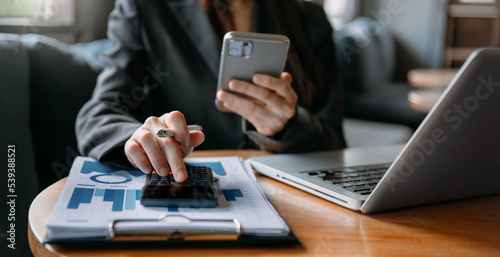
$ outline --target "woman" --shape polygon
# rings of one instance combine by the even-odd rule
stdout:
[[[182,160],[199,144],[201,149],[230,149],[255,147],[275,152],[289,152],[336,149],[345,147],[341,124],[342,118],[342,96],[331,29],[322,8],[311,3],[291,0],[182,0],[160,1],[118,0],[109,20],[108,36],[115,46],[104,56],[108,65],[99,77],[92,99],[82,107],[77,119],[76,130],[80,151],[103,162],[136,167],[147,173],[155,169],[162,177],[172,172],[176,181],[183,181],[188,177]],[[285,71],[279,79],[262,74],[255,74],[252,83],[234,80],[228,86],[234,91],[249,95],[261,100],[264,104],[256,104],[236,95],[226,92],[216,92],[217,76],[222,38],[224,33],[231,30],[283,34],[289,37],[291,45]],[[234,113],[222,113],[215,108],[214,97],[225,102],[225,107]],[[174,137],[161,138],[156,136],[157,130],[168,128],[174,130]],[[186,124],[198,124],[203,126],[203,132],[189,132]]]

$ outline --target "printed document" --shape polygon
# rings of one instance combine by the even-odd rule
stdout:
[[[128,220],[116,224],[115,231],[123,230],[130,231],[137,230],[190,229],[194,230],[202,228],[233,229],[234,223],[224,222],[230,220],[236,220],[241,224],[241,234],[260,236],[283,236],[289,234],[289,228],[265,197],[256,183],[254,175],[249,165],[245,165],[239,157],[186,158],[185,162],[191,165],[203,165],[211,168],[218,188],[218,206],[214,208],[189,208],[145,207],[140,204],[140,195],[147,176],[139,170],[125,170],[100,163],[91,158],[83,157],[76,157],[66,183],[58,200],[50,216],[45,224],[47,228],[47,239],[68,239],[104,237],[110,236],[110,224],[118,220]],[[138,220],[153,220],[148,222]],[[204,220],[195,222],[191,220]]]

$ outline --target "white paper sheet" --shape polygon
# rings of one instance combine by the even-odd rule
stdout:
[[[213,171],[219,188],[218,197],[218,208],[179,208],[145,207],[140,204],[140,193],[145,181],[146,175],[138,170],[125,170],[101,164],[90,158],[77,157],[72,167],[66,184],[50,216],[45,225],[47,229],[47,238],[52,239],[60,239],[107,236],[109,232],[109,224],[115,220],[128,219],[158,219],[167,215],[182,215],[191,219],[228,220],[236,219],[241,223],[242,233],[250,235],[282,236],[289,233],[289,228],[268,201],[254,180],[248,175],[253,173],[248,165],[244,166],[239,157],[186,158],[185,162],[192,165],[202,165],[210,167]],[[142,222],[138,223],[131,222],[121,223],[115,229],[131,230],[139,228],[150,229],[157,229],[162,226],[171,227],[179,226],[185,228],[190,226],[194,228],[212,226],[218,223],[188,223],[181,221],[169,220],[159,224]],[[221,228],[226,225],[215,225]]]

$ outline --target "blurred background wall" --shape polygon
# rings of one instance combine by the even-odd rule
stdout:
[[[360,15],[371,17],[388,27],[392,33],[394,37],[396,45],[396,56],[398,65],[396,68],[395,75],[397,80],[406,80],[406,74],[410,69],[423,67],[428,68],[440,68],[443,62],[443,55],[445,38],[446,18],[446,11],[448,0],[362,0]]]
[[[0,33],[30,34],[30,33],[46,35],[57,39],[67,43],[86,42],[106,37],[107,23],[107,19],[110,12],[114,6],[114,0],[2,0],[0,3],[0,14]]]

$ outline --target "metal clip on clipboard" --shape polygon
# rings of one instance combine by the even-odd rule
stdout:
[[[113,241],[163,241],[174,240],[197,241],[207,240],[212,241],[233,240],[237,240],[241,234],[241,223],[236,219],[217,220],[201,219],[192,219],[180,214],[170,215],[168,214],[158,219],[120,219],[109,223],[109,234],[107,238]],[[117,230],[117,225],[126,222],[163,222],[164,219],[173,217],[184,218],[190,223],[201,222],[208,222],[234,224],[234,228],[229,230],[225,227],[218,228],[216,227],[203,227],[199,228],[186,226],[186,228],[182,229],[170,228],[159,230],[152,229],[149,227],[142,229],[131,229]]]

